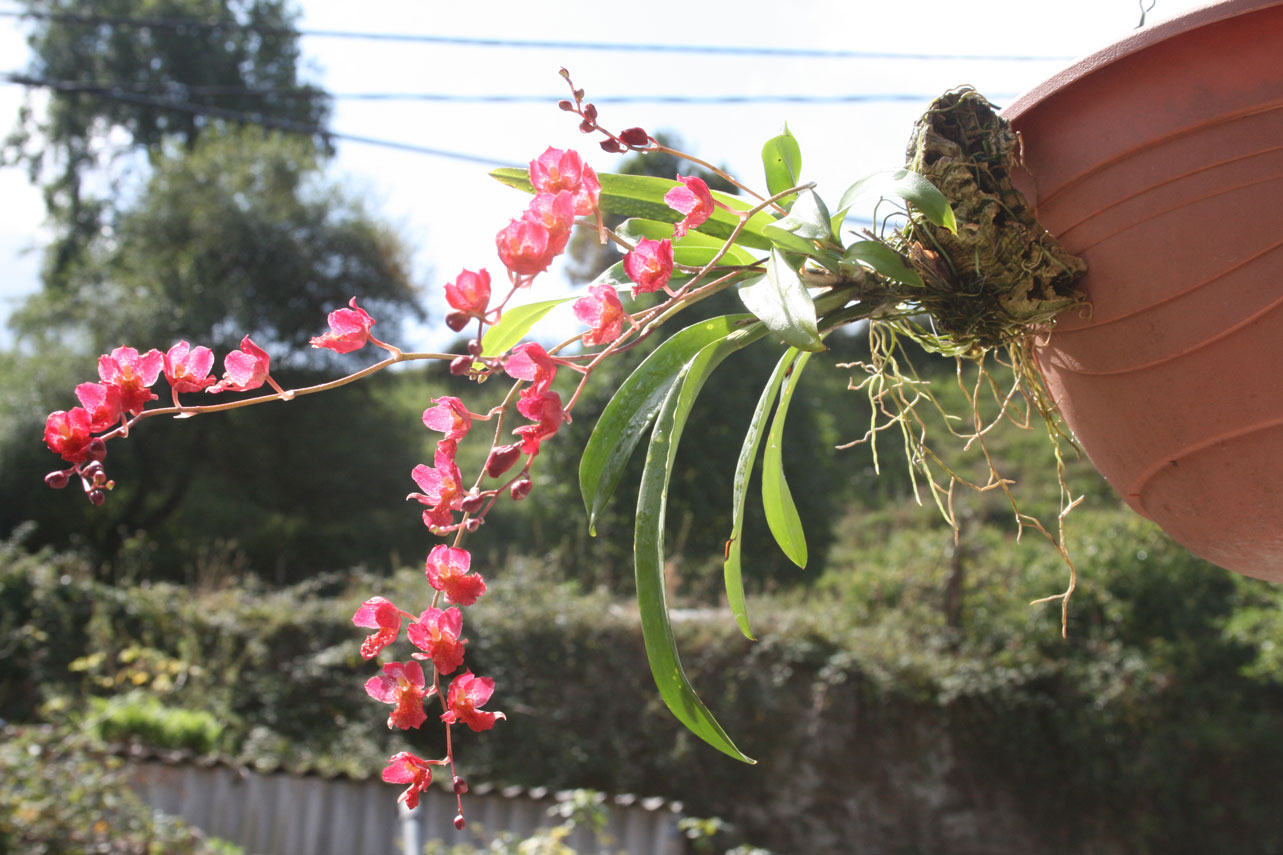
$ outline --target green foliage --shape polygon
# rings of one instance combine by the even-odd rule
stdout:
[[[0,469],[0,532],[11,531],[30,518],[42,523],[27,539],[32,546],[81,544],[100,578],[181,580],[192,584],[227,567],[251,570],[282,584],[328,570],[364,563],[383,568],[423,549],[415,514],[403,501],[412,467],[431,455],[419,417],[432,394],[447,394],[445,385],[425,387],[422,373],[387,374],[328,393],[261,408],[181,421],[154,419],[138,426],[128,441],[112,443],[106,465],[119,482],[108,503],[98,508],[66,492],[51,491],[40,479],[57,462],[39,440],[42,415],[0,453],[10,465]],[[305,384],[329,377],[317,372],[281,372],[282,382]],[[64,394],[78,382],[75,378],[60,382]],[[66,400],[48,405],[49,409],[69,407]]]
[[[62,729],[43,727],[5,727],[0,741],[0,829],[0,852],[16,855],[241,855],[241,849],[218,839],[207,838],[176,820],[155,815],[130,789],[119,760],[96,753],[86,739]]]
[[[224,110],[319,128],[327,122],[331,106],[325,92],[300,82],[297,65],[300,55],[297,36],[291,33],[297,14],[289,0],[22,0],[26,10],[49,16],[34,18],[28,42],[33,52],[28,74],[40,80],[107,84],[98,90],[50,92],[43,116],[27,108],[9,145],[17,160],[26,164],[34,180],[41,180],[56,237],[47,255],[46,282],[59,289],[83,262],[114,207],[112,200],[124,183],[118,173],[102,181],[101,164],[140,149],[155,157],[167,144],[191,148],[203,134],[225,130],[228,121],[205,113]],[[134,27],[102,21],[107,18],[151,17],[230,21],[246,27]],[[329,145],[321,131],[307,144],[313,153],[328,151]],[[96,183],[109,189],[99,196],[88,189]]]
[[[184,749],[200,753],[209,753],[217,747],[224,727],[210,711],[167,706],[155,695],[131,692],[108,699],[94,699],[88,711],[95,735],[105,742],[138,741],[157,748]]]
[[[94,242],[84,264],[67,273],[66,281],[39,293],[14,315],[16,329],[38,340],[72,332],[82,335],[87,352],[95,355],[127,341],[141,350],[154,346],[164,349],[180,338],[225,352],[236,347],[247,332],[275,352],[273,366],[318,363],[307,343],[327,311],[345,304],[356,293],[393,338],[401,315],[415,310],[406,249],[393,231],[372,218],[359,200],[320,179],[315,152],[306,140],[250,128],[206,135],[189,148],[170,148],[153,156],[151,173],[141,194],[114,211],[111,236]]]
[[[1100,834],[1133,852],[1210,851],[1232,855],[1276,851],[1283,845],[1283,827],[1270,795],[1283,765],[1277,745],[1283,682],[1269,667],[1283,628],[1266,618],[1277,597],[1265,583],[1237,579],[1187,554],[1151,525],[1120,509],[1075,512],[1069,532],[1082,575],[1071,609],[1069,640],[1060,640],[1058,609],[1027,602],[1063,588],[1066,570],[1055,555],[1030,539],[1016,543],[1009,521],[970,517],[955,547],[952,530],[924,510],[898,501],[878,512],[852,507],[816,587],[753,600],[757,643],[749,643],[726,616],[679,615],[672,628],[690,678],[738,744],[760,761],[754,772],[707,750],[670,718],[644,678],[646,658],[637,615],[604,595],[577,598],[557,567],[543,559],[515,558],[486,572],[498,583],[468,616],[470,664],[503,687],[495,703],[510,720],[481,738],[457,733],[468,778],[558,788],[580,786],[680,798],[693,815],[720,816],[774,851],[807,851],[824,829],[842,827],[833,802],[898,769],[917,769],[945,751],[992,798],[1016,799],[1021,815],[1034,818],[1051,851],[1069,851]],[[274,593],[245,578],[236,586],[197,592],[167,585],[112,587],[90,581],[75,556],[29,555],[10,542],[0,552],[0,714],[14,720],[35,715],[28,696],[54,714],[103,691],[100,676],[152,674],[140,687],[169,708],[205,710],[224,727],[219,746],[251,765],[370,773],[395,749],[440,753],[440,733],[387,734],[384,710],[359,691],[368,674],[350,618],[360,600],[377,592],[413,610],[424,586],[419,568],[383,581],[366,576],[330,576]],[[73,671],[68,666],[101,653],[100,663]]]

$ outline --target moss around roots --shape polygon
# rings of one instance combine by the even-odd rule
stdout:
[[[1076,283],[1087,272],[1085,262],[1067,252],[1036,220],[1026,199],[1010,182],[1011,171],[1019,165],[1019,139],[981,94],[965,87],[938,98],[915,127],[907,154],[907,166],[930,180],[952,203],[959,226],[957,235],[916,216],[902,236],[904,251],[926,285],[919,302],[934,319],[938,329],[960,344],[986,348],[1000,345],[1027,334],[1030,326],[1044,323],[1063,310],[1086,302]]]

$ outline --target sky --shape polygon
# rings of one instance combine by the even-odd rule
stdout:
[[[537,103],[452,103],[337,100],[332,130],[522,165],[550,146],[579,149],[599,172],[619,162],[578,131],[573,116],[555,108],[568,91],[557,70],[564,66],[598,106],[604,126],[677,132],[689,151],[761,186],[760,146],[787,125],[801,145],[804,179],[817,182],[820,196],[834,201],[851,182],[872,171],[900,167],[913,122],[934,96],[961,84],[973,85],[1000,107],[1077,58],[1130,34],[1142,19],[1137,0],[998,0],[968,4],[930,0],[903,2],[789,2],[701,2],[664,0],[626,5],[570,0],[545,5],[507,0],[455,3],[403,0],[299,0],[301,29],[432,35],[471,40],[792,49],[910,55],[917,58],[830,58],[400,42],[309,36],[302,40],[306,79],[335,93],[388,92],[539,96]],[[342,141],[329,175],[366,200],[370,210],[398,228],[414,251],[414,272],[434,320],[400,344],[410,350],[441,343],[442,286],[464,268],[502,270],[494,251],[494,234],[525,208],[526,197],[488,178],[485,164]],[[0,320],[37,288],[43,212],[39,194],[20,169],[0,167]],[[609,99],[661,96],[699,99],[772,96],[913,96],[856,103],[609,103]],[[18,71],[26,66],[25,26],[14,18],[0,18],[0,71]],[[1203,4],[1192,0],[1157,0],[1145,17],[1148,26]],[[12,122],[25,95],[20,86],[0,85],[0,125]],[[530,299],[566,292],[554,268]],[[0,331],[0,347],[12,342]]]

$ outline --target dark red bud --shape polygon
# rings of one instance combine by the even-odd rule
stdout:
[[[445,322],[448,328],[455,332],[461,331],[468,323],[471,317],[468,313],[460,311],[453,311],[446,315]]]
[[[562,100],[558,102],[558,106],[561,110],[566,111],[574,111],[574,105],[568,100]]]
[[[64,489],[68,484],[70,479],[67,471],[59,470],[48,473],[44,478],[46,485],[54,489]]]
[[[466,826],[466,821],[462,814],[457,814],[453,821],[454,827],[458,830],[462,831]]]
[[[100,461],[104,460],[107,452],[105,441],[100,437],[95,437],[89,441],[86,452],[90,460],[96,461]]]
[[[473,361],[472,357],[468,356],[459,356],[452,360],[449,365],[450,374],[457,376],[462,376],[466,375],[470,372]]]
[[[91,481],[105,472],[101,462],[97,460],[92,460],[82,467],[80,471],[82,478]]]
[[[492,449],[485,465],[486,474],[493,478],[497,478],[510,469],[521,456],[520,446],[515,445],[500,446]]]
[[[624,147],[616,139],[606,139],[601,142],[600,145],[603,150],[609,153],[619,153],[624,151]]]
[[[650,136],[645,130],[639,127],[634,127],[622,131],[619,135],[620,140],[624,143],[630,146],[640,147],[647,146],[650,141]]]
[[[583,114],[586,119],[595,122],[598,117],[598,112],[594,104],[590,103],[584,105],[583,110]]]
[[[474,514],[484,506],[485,502],[485,497],[475,493],[471,493],[461,501],[460,507],[465,513]]]
[[[581,88],[579,89],[575,89],[573,93],[576,101],[582,101],[585,96],[585,91]]]
[[[481,517],[469,517],[463,524],[465,530],[471,533],[475,533],[483,525],[484,521]]]
[[[105,494],[104,490],[94,489],[87,492],[88,499],[96,506],[101,506],[105,501]]]
[[[467,347],[468,353],[475,357],[480,357],[483,351],[482,343],[477,339],[473,339],[468,342]]]
[[[528,496],[533,486],[532,481],[527,478],[521,478],[514,482],[510,488],[510,494],[513,500],[520,501]]]
[[[586,134],[591,133],[595,130],[595,126],[589,121],[585,120],[580,123],[579,128],[581,132]]]
[[[453,792],[458,795],[466,794],[468,791],[468,786],[465,780],[462,777],[456,776],[453,779]]]

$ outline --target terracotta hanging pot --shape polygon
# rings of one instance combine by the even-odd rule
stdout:
[[[1232,0],[1203,8],[1138,33],[1079,63],[1024,96],[1003,113],[1022,136],[1026,174],[1015,176],[1044,226],[1090,267],[1084,284],[1092,305],[1091,314],[1065,313],[1038,358],[1051,392],[1091,461],[1128,503],[1192,551],[1232,571],[1272,580],[1283,580],[1283,0]]]

